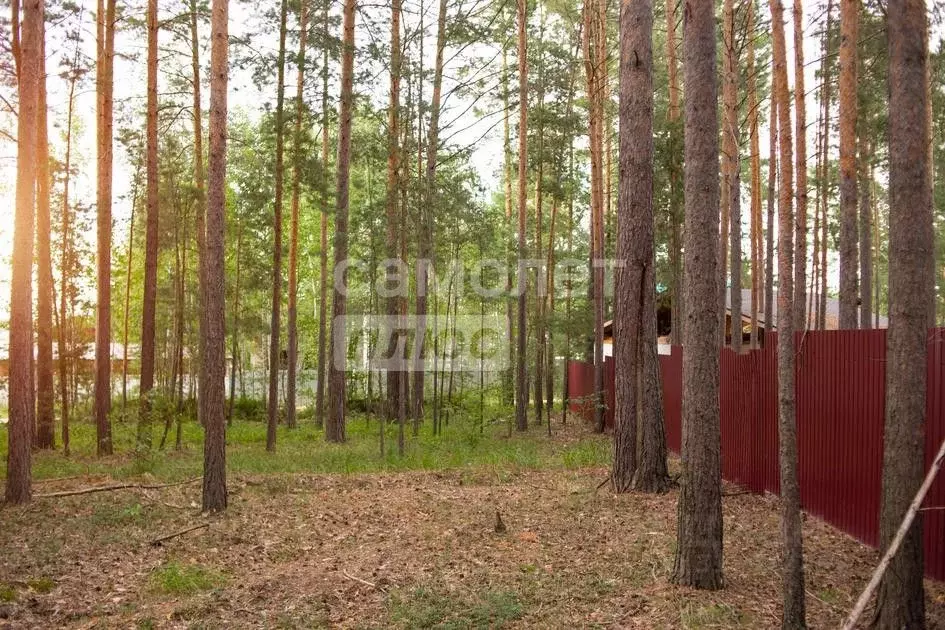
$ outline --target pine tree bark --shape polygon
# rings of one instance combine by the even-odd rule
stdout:
[[[684,331],[683,377],[682,472],[678,511],[677,547],[672,580],[676,584],[711,590],[722,588],[722,532],[719,391],[719,333],[721,316],[718,297],[719,275],[719,127],[717,113],[718,103],[714,1],[710,0],[686,0],[684,31],[684,79],[687,90],[685,102],[685,264],[684,271],[685,303],[702,307],[687,309]]]
[[[833,26],[833,0],[828,0],[826,10],[826,25],[824,33],[821,78],[823,87],[822,106],[823,124],[822,128],[821,147],[824,163],[820,184],[821,226],[820,240],[821,244],[820,257],[820,292],[817,311],[817,329],[822,330],[826,328],[827,283],[827,238],[829,226],[829,157],[831,123],[832,79],[830,58],[831,54],[830,37]]]
[[[137,437],[137,448],[145,450],[151,449],[151,391],[154,385],[155,365],[155,329],[159,224],[158,119],[157,87],[158,57],[158,18],[157,0],[148,0],[147,33],[148,42],[147,65],[146,173],[146,222],[143,301],[142,306],[141,344],[140,402]]]
[[[352,113],[353,107],[353,72],[355,39],[354,37],[356,0],[345,0],[343,15],[342,59],[338,141],[334,246],[334,260],[336,270],[346,264],[348,252],[349,187]],[[345,345],[337,343],[345,338],[344,323],[343,319],[346,314],[346,298],[347,272],[343,271],[342,277],[335,280],[332,311],[332,355],[328,368],[330,389],[329,413],[326,425],[326,439],[331,442],[345,442],[346,366]]]
[[[297,396],[298,343],[297,299],[298,295],[298,262],[299,212],[301,196],[302,136],[302,121],[305,109],[303,96],[304,78],[308,24],[308,0],[301,0],[300,5],[299,42],[295,124],[294,129],[294,141],[292,199],[291,204],[287,320],[287,378],[286,423],[289,428],[294,428],[297,424],[296,400]]]
[[[400,0],[392,0],[390,30],[391,60],[387,139],[388,151],[387,162],[386,201],[386,276],[385,284],[388,291],[397,286],[399,270],[396,265],[400,263],[400,239],[401,229],[400,184],[399,177],[401,165],[400,146],[400,96],[401,62],[400,26],[401,14]],[[387,400],[383,412],[389,420],[398,419],[401,389],[400,380],[407,375],[399,369],[389,368],[387,372]],[[396,290],[387,300],[388,323],[392,325],[399,317],[401,309],[401,295]],[[392,330],[389,339],[390,344],[385,353],[393,362],[400,359],[396,354],[399,347],[400,331]]]
[[[734,288],[735,273],[734,264],[729,268],[729,257],[734,262],[734,256],[730,254],[729,244],[734,242],[735,221],[732,216],[735,176],[738,165],[738,113],[737,98],[738,76],[736,46],[734,37],[735,27],[734,0],[724,0],[722,22],[723,76],[722,92],[723,112],[721,167],[722,171],[720,207],[721,211],[719,292],[717,297],[723,315],[720,328],[722,345],[726,345],[729,336],[734,349],[736,330],[741,324],[741,293],[736,294]],[[729,290],[731,306],[730,326],[727,326],[725,314]],[[731,279],[728,273],[731,268]]]
[[[231,333],[231,363],[229,387],[229,400],[226,418],[228,427],[232,423],[234,406],[236,382],[236,375],[239,364],[239,335],[240,331],[242,274],[242,250],[244,227],[241,222],[238,229],[237,244],[235,253],[236,263],[236,274],[235,278],[233,312],[232,318],[233,322]]]
[[[527,0],[517,0],[517,15],[518,41],[517,45],[519,80],[518,176],[518,193],[517,197],[518,219],[518,244],[517,287],[518,299],[517,322],[516,379],[516,430],[521,431],[527,430],[528,384],[526,374],[526,359],[527,283],[525,261],[527,254],[526,243],[527,191],[527,121],[528,91],[527,38],[526,32],[527,10]]]
[[[682,142],[680,123],[679,91],[677,53],[677,0],[665,0],[665,6],[667,37],[666,41],[669,97],[667,120],[669,124],[670,144],[669,189],[670,249],[669,253],[672,271],[671,338],[674,344],[681,343],[685,318],[683,301],[684,295],[682,284],[682,237],[680,227],[683,221],[680,210],[679,180],[682,172],[682,162],[679,149]]]
[[[538,261],[543,259],[542,246],[544,196],[545,189],[544,182],[545,141],[544,118],[545,89],[544,54],[544,36],[546,21],[542,1],[538,0],[537,5],[539,20],[538,54],[536,111],[538,120],[536,125],[537,139],[537,158],[535,188],[535,257]],[[544,413],[543,371],[546,346],[545,337],[545,301],[547,286],[542,290],[542,269],[536,272],[535,329],[535,361],[534,365],[535,409],[536,424],[540,426]]]
[[[115,22],[115,0],[98,0],[97,11],[97,60],[96,69],[97,119],[97,182],[96,186],[97,232],[97,280],[95,352],[95,373],[93,399],[93,413],[96,425],[97,455],[102,456],[112,454],[111,419],[111,248],[112,162],[114,36]]]
[[[323,46],[322,89],[322,129],[321,160],[322,164],[320,229],[319,270],[318,338],[317,361],[316,422],[319,427],[325,426],[325,410],[326,360],[327,298],[328,281],[327,272],[329,188],[328,170],[329,152],[329,111],[328,100],[329,78],[329,46]],[[329,40],[329,19],[331,0],[325,0],[323,8],[323,28],[322,35],[324,43]]]
[[[669,485],[666,470],[665,438],[659,443],[663,422],[658,373],[654,392],[647,368],[656,352],[655,271],[653,190],[653,52],[652,48],[653,8],[651,0],[640,0],[621,5],[620,30],[620,110],[617,248],[617,260],[623,264],[616,269],[614,334],[615,386],[615,425],[612,481],[616,492],[627,492],[635,485],[648,492],[664,491]],[[640,456],[647,455],[646,469],[638,458],[638,432],[640,436]]]
[[[77,69],[81,42],[77,42],[69,77],[69,92],[67,109],[65,151],[61,222],[60,281],[59,303],[60,311],[58,326],[59,380],[62,426],[61,427],[64,456],[70,455],[70,362],[67,329],[71,323],[66,310],[71,292],[70,271],[70,262],[73,256],[71,239],[70,193],[72,157],[72,132],[75,97],[75,90],[79,75]]]
[[[779,339],[777,357],[778,374],[779,450],[781,513],[783,598],[782,628],[806,628],[805,600],[800,502],[797,468],[797,433],[796,426],[794,333],[797,313],[794,307],[794,262],[793,153],[783,5],[781,0],[770,0],[773,50],[773,91],[776,97],[779,126],[778,146],[780,154],[778,262],[777,327]]]
[[[36,214],[37,280],[37,338],[36,377],[37,397],[35,447],[39,449],[53,449],[55,445],[53,354],[52,314],[53,304],[53,283],[52,268],[50,199],[51,187],[49,163],[49,149],[47,119],[47,100],[45,50],[45,23],[41,20],[37,117]]]
[[[778,157],[778,115],[776,94],[772,93],[770,105],[769,134],[769,155],[767,179],[767,189],[765,260],[764,308],[765,326],[766,332],[770,330],[775,320],[774,308],[775,309],[773,288],[774,280],[774,234],[775,230],[774,221],[777,199],[776,195],[777,189]]]
[[[433,253],[432,249],[434,210],[436,199],[436,172],[439,138],[439,119],[442,96],[443,59],[446,42],[446,26],[447,4],[446,0],[440,0],[438,9],[436,54],[434,67],[433,88],[430,106],[430,121],[427,134],[425,176],[423,187],[424,192],[421,215],[418,255],[421,264],[418,268],[416,306],[416,314],[420,322],[420,327],[415,355],[425,362],[426,346],[426,318],[428,314],[429,267],[427,263],[432,261]],[[417,370],[414,376],[414,403],[412,411],[415,425],[422,419],[424,406],[425,368]],[[508,121],[507,84],[505,84],[505,149],[507,157],[508,145]],[[508,166],[506,164],[506,207],[507,219],[510,212],[511,200],[509,196],[510,181],[507,177]],[[503,50],[503,65],[505,59]],[[504,80],[508,77],[503,74]]]
[[[194,150],[195,216],[195,231],[197,250],[198,278],[198,286],[202,287],[207,284],[200,279],[206,274],[204,263],[206,207],[205,186],[205,177],[203,161],[203,142],[200,63],[198,36],[198,9],[197,0],[190,0],[190,15],[193,113]],[[201,288],[197,293],[198,307],[198,357],[203,357],[205,353],[206,331],[207,326],[206,319],[205,297]],[[197,395],[198,401],[198,419],[203,426],[206,412],[203,406],[203,397],[198,387]],[[200,358],[198,372],[205,370],[205,362]]]
[[[8,408],[9,420],[7,431],[7,467],[5,501],[13,505],[28,503],[31,498],[31,448],[35,416],[35,401],[33,385],[32,272],[34,237],[35,168],[38,150],[37,140],[40,63],[43,45],[44,4],[42,0],[24,0],[18,50],[18,85],[19,107],[17,119],[17,162],[16,197],[10,291]]]
[[[859,0],[840,0],[841,36],[839,58],[839,116],[840,138],[839,148],[840,160],[840,207],[841,217],[839,247],[840,251],[839,324],[840,329],[853,329],[858,328],[857,289],[858,255],[856,152],[857,102],[857,41],[860,4]]]
[[[859,196],[859,213],[858,224],[859,234],[860,294],[859,298],[860,308],[860,329],[872,329],[872,226],[871,164],[872,160],[872,141],[865,137],[868,133],[863,129],[863,136],[859,140],[858,178]]]
[[[583,14],[585,71],[587,82],[587,92],[589,115],[589,143],[591,182],[591,256],[590,260],[591,278],[589,289],[593,305],[594,321],[594,333],[591,345],[594,365],[595,427],[596,432],[603,432],[605,427],[603,334],[604,320],[604,238],[603,219],[605,198],[604,193],[603,137],[604,115],[603,95],[604,91],[603,74],[606,69],[606,43],[604,15],[599,5],[602,0],[585,0]]]
[[[279,420],[279,379],[281,372],[281,314],[282,292],[282,252],[283,248],[282,221],[284,178],[284,118],[285,62],[288,0],[282,0],[280,13],[279,46],[277,57],[277,100],[275,116],[275,153],[273,225],[273,254],[269,360],[267,411],[267,430],[266,451],[273,452],[276,446],[277,428]]]
[[[136,169],[133,189],[127,246],[126,250],[127,254],[125,282],[125,290],[123,320],[122,337],[122,411],[123,415],[127,407],[128,361],[128,350],[130,330],[130,307],[134,243],[134,237],[138,196],[138,181],[140,177],[140,167]]]
[[[883,548],[890,544],[924,477],[928,329],[934,321],[934,270],[929,262],[935,256],[929,157],[930,129],[930,104],[928,87],[929,41],[926,3],[921,0],[906,0],[887,4],[889,74],[889,328],[887,336],[886,405],[884,436],[884,460],[880,536]],[[880,584],[875,625],[883,629],[925,627],[923,576],[924,571],[922,521],[918,516]]]
[[[747,5],[747,76],[750,167],[751,176],[750,205],[751,304],[750,308],[751,326],[749,341],[749,346],[752,350],[758,347],[759,339],[759,303],[762,298],[764,275],[762,260],[763,236],[761,206],[761,170],[759,124],[759,101],[757,89],[757,71],[755,47],[756,27],[755,3],[750,1]]]
[[[796,136],[796,202],[794,248],[794,288],[793,305],[795,330],[806,330],[808,320],[806,310],[807,299],[808,209],[807,135],[806,96],[804,75],[803,0],[794,0],[793,12],[795,77],[794,93]]]
[[[204,512],[219,512],[227,507],[224,388],[225,368],[225,275],[224,254],[227,98],[228,62],[228,0],[211,0],[211,47],[209,133],[205,257],[205,303],[207,315],[205,370],[200,373],[205,379],[202,387],[206,410],[205,423],[203,488],[202,505]]]

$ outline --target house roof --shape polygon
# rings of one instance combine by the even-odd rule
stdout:
[[[826,300],[826,313],[825,317],[827,330],[835,330],[839,329],[839,315],[840,307],[839,300],[829,297]],[[744,289],[741,291],[742,301],[742,319],[750,319],[751,315],[751,289]],[[765,325],[768,321],[768,319],[763,311],[762,305],[759,305],[758,321],[761,325]],[[729,314],[732,308],[731,303],[732,294],[730,287],[726,292],[726,309]],[[879,328],[888,328],[888,318],[879,314]],[[777,290],[775,290],[773,298],[775,303],[777,303]],[[873,313],[873,321],[875,322],[877,314]],[[809,317],[813,318],[814,313],[809,313]],[[770,328],[775,328],[773,321]],[[817,310],[815,306],[814,312]]]
[[[839,330],[839,300],[828,297],[826,301],[826,330]],[[742,289],[742,318],[746,323],[751,321],[751,289]],[[774,321],[771,326],[767,325],[768,319],[763,310],[763,305],[759,305],[758,319],[759,325],[766,328],[775,329]],[[613,321],[609,320],[604,323],[604,337],[613,336]],[[731,291],[729,287],[726,292],[726,314],[731,314]],[[878,328],[888,328],[888,320],[887,316],[879,315],[878,319],[879,323]],[[777,299],[777,290],[775,289],[773,298],[776,305]],[[874,324],[877,318],[874,312],[873,317]],[[810,314],[811,322],[814,314]]]

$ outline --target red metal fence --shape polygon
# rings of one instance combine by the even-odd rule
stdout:
[[[809,331],[794,338],[797,355],[796,386],[799,479],[803,509],[874,547],[878,544],[882,476],[886,337],[885,329],[864,331]],[[720,397],[723,477],[757,493],[779,491],[778,467],[776,334],[767,336],[767,347],[737,355],[728,349],[721,350]],[[945,433],[945,329],[935,329],[929,340],[926,442],[926,465],[930,464]],[[681,435],[682,381],[682,348],[674,347],[671,355],[660,356],[668,448],[679,453]],[[925,511],[924,528],[927,576],[945,581],[945,510]],[[583,362],[572,362],[569,366],[569,384],[572,400],[590,399],[593,388],[593,367]],[[924,505],[945,507],[945,474],[932,487]],[[608,405],[607,424],[613,424],[613,362],[608,360],[605,375]],[[572,402],[571,409],[587,414],[593,407]]]

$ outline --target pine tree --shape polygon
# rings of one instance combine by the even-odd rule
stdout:
[[[795,395],[795,368],[794,335],[796,316],[794,305],[794,261],[793,154],[783,5],[781,0],[770,0],[773,49],[773,91],[778,117],[778,138],[780,173],[778,192],[779,196],[777,327],[779,337],[777,359],[778,372],[779,444],[782,550],[783,595],[782,628],[805,628],[805,604],[799,488],[797,474],[797,441]]]
[[[722,532],[719,391],[719,347],[720,313],[718,308],[719,266],[719,129],[717,114],[718,103],[714,3],[710,0],[688,0],[684,30],[684,80],[687,91],[685,102],[685,261],[684,273],[685,303],[703,305],[698,309],[687,309],[683,340],[686,351],[683,356],[682,476],[678,510],[677,548],[672,579],[676,584],[711,590],[722,588]]]
[[[98,0],[96,20],[97,32],[96,94],[97,136],[97,172],[96,195],[97,221],[97,278],[95,357],[95,373],[93,399],[93,414],[96,422],[97,452],[100,456],[112,454],[111,421],[111,303],[112,173],[113,151],[112,145],[113,121],[113,82],[115,26],[115,0]]]
[[[47,102],[45,50],[45,19],[41,21],[37,115],[36,196],[37,300],[36,298],[37,320],[36,388],[37,392],[36,427],[34,446],[40,449],[52,449],[55,445],[53,354],[52,316],[53,304],[53,283],[52,270],[50,201],[51,188],[47,118]]]
[[[886,402],[880,543],[888,547],[924,477],[924,427],[926,419],[928,328],[933,324],[934,260],[932,201],[930,196],[931,166],[929,159],[930,128],[928,21],[924,0],[905,0],[888,4],[889,98],[889,328],[887,336]],[[884,629],[925,627],[923,579],[923,533],[920,514],[906,536],[879,586],[876,627]]]
[[[856,150],[857,104],[857,42],[860,4],[859,0],[840,0],[841,37],[839,58],[840,66],[839,70],[840,182],[840,278],[839,299],[840,303],[839,324],[840,329],[854,329],[858,327],[857,301],[858,297],[857,282],[858,260]]]
[[[9,422],[7,432],[7,471],[5,501],[10,504],[24,504],[31,500],[31,447],[35,415],[35,396],[33,387],[32,275],[34,243],[34,213],[37,148],[38,106],[44,12],[44,0],[24,0],[22,12],[22,26],[13,21],[14,34],[19,31],[18,47],[14,45],[19,103],[17,122],[17,169],[13,248],[11,266],[9,338]]]
[[[271,303],[267,413],[267,432],[266,449],[270,452],[274,451],[276,446],[276,431],[279,420],[279,379],[281,368],[281,351],[282,253],[283,248],[282,225],[284,178],[284,119],[285,65],[288,0],[282,0],[280,12],[279,31],[279,45],[277,57],[277,99],[275,115],[275,134],[276,138],[275,156],[273,222],[273,254]]]
[[[211,59],[207,198],[204,291],[207,312],[206,351],[203,358],[207,368],[200,373],[205,380],[201,384],[206,405],[204,451],[203,493],[202,506],[204,511],[217,512],[224,510],[227,505],[224,399],[225,355],[224,347],[225,329],[225,281],[224,254],[227,98],[228,60],[228,0],[211,0]]]
[[[295,427],[297,423],[296,399],[297,395],[298,341],[298,315],[297,310],[298,286],[299,213],[301,197],[301,173],[303,154],[302,137],[302,125],[305,109],[303,94],[308,24],[308,0],[301,0],[299,24],[299,49],[297,59],[298,72],[297,77],[296,110],[294,124],[292,190],[290,225],[290,238],[288,284],[287,327],[287,376],[286,423],[288,427]]]
[[[354,37],[356,0],[345,0],[343,16],[342,64],[338,138],[334,248],[335,267],[345,264],[348,254],[349,189],[352,115],[353,107]],[[346,377],[345,372],[346,359],[344,345],[339,348],[336,340],[345,336],[343,319],[347,312],[346,293],[335,285],[332,312],[332,355],[328,368],[330,392],[329,414],[325,426],[327,440],[333,442],[345,442]],[[347,284],[346,272],[341,280]]]
[[[157,84],[158,62],[158,18],[157,0],[149,0],[147,16],[147,36],[148,42],[147,65],[146,178],[146,238],[144,270],[144,291],[142,309],[141,344],[140,405],[138,424],[138,448],[146,450],[151,448],[151,391],[154,385],[155,365],[155,329],[157,286],[159,207],[158,138],[158,103]]]

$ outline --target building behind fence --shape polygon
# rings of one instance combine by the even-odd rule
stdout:
[[[797,333],[794,346],[797,353],[796,386],[799,479],[803,509],[874,547],[878,545],[882,476],[886,356],[886,330],[855,330],[851,331],[810,331]],[[722,477],[757,493],[779,493],[777,369],[777,335],[768,335],[766,347],[737,355],[728,348],[721,350],[720,396]],[[930,465],[945,433],[945,329],[935,329],[929,334],[926,442],[926,466]],[[924,534],[927,576],[945,581],[945,475],[939,476],[924,502]],[[660,356],[667,440],[670,450],[679,453],[681,438],[682,376],[682,348],[674,346],[672,354]],[[571,408],[591,419],[593,408],[593,368],[588,363],[572,362],[568,365]],[[613,360],[604,365],[608,426],[613,424],[614,379]]]

